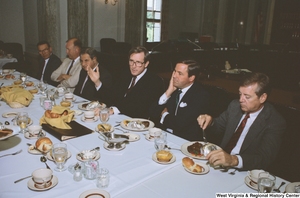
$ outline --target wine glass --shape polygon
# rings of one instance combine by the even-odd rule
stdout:
[[[17,124],[20,128],[20,133],[25,133],[27,131],[27,127],[29,119],[28,114],[27,112],[19,112],[16,119],[17,120]]]
[[[100,119],[102,123],[106,123],[109,119],[109,109],[107,108],[105,108],[99,111],[101,112],[99,113]]]
[[[21,73],[20,74],[20,78],[22,81],[22,85],[25,86],[25,83],[27,79],[27,74],[23,72]]]
[[[68,168],[65,166],[64,165],[67,158],[68,153],[67,149],[67,145],[64,143],[57,143],[53,145],[52,150],[52,155],[54,160],[56,164],[56,168],[53,170],[55,170],[59,172],[65,171]]]
[[[276,177],[268,172],[261,172],[260,174],[259,172],[258,180],[257,185],[258,183],[258,192],[261,193],[271,193],[275,185],[276,179]]]
[[[40,90],[40,94],[45,95],[46,95],[45,91],[47,88],[47,83],[42,81],[41,80],[38,84],[38,89]]]

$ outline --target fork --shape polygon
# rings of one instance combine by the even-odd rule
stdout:
[[[10,154],[7,154],[0,156],[0,158],[3,157],[11,155],[16,155],[22,152],[22,149],[18,151]]]
[[[229,172],[229,174],[234,175],[236,174],[234,173],[238,170],[236,169],[233,171]]]

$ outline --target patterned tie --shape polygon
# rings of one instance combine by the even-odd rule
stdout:
[[[69,75],[70,71],[73,66],[74,60],[73,60],[70,66],[67,71],[67,75]]]
[[[248,112],[238,127],[236,131],[232,136],[230,140],[224,150],[228,153],[230,154],[232,150],[236,145],[245,126],[249,117],[250,117]]]
[[[180,100],[180,95],[182,92],[182,90],[180,89],[178,89],[176,97],[176,108]]]
[[[126,96],[131,90],[134,86],[135,85],[136,77],[137,76],[133,76],[132,79],[131,84],[126,93],[125,96],[126,98]]]

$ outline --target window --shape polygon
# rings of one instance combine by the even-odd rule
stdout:
[[[146,20],[147,36],[147,42],[160,42],[161,38],[161,10],[162,0],[147,0],[147,16]]]

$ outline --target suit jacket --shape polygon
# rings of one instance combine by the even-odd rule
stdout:
[[[128,69],[122,76],[120,80],[115,84],[114,89],[114,94],[113,101],[112,105],[116,106],[120,111],[122,113],[127,115],[131,117],[140,118],[144,118],[149,119],[149,109],[152,104],[155,103],[163,92],[164,88],[163,82],[161,78],[147,70],[146,72],[139,80],[127,95],[124,97],[126,93],[131,82],[132,77]]]
[[[61,83],[58,85],[61,85],[67,88],[74,88],[77,84],[79,80],[79,75],[82,68],[80,62],[80,60],[77,60],[77,61],[73,63],[73,67],[71,69],[69,74],[72,76],[68,79],[60,82],[56,79],[62,74],[66,74],[67,73],[67,69],[72,60],[68,58],[66,58],[60,66],[52,73],[51,78],[52,80]]]
[[[51,81],[51,76],[54,71],[60,66],[62,62],[61,61],[56,55],[52,54],[50,56],[45,69],[43,77],[43,81],[48,82],[46,83],[50,84],[54,86],[57,86],[59,83],[52,80]],[[44,66],[44,59],[41,58],[39,61],[39,63],[38,74],[37,79],[41,79],[42,74]]]
[[[100,79],[101,83],[102,81],[102,85],[98,92],[93,81],[92,81],[89,76],[83,89],[82,94],[80,94],[83,84],[87,76],[87,72],[83,69],[81,70],[79,78],[79,81],[75,88],[74,93],[75,94],[89,100],[97,100],[106,103],[106,98],[110,97],[107,95],[111,94],[112,80],[112,78],[110,74],[104,67],[100,66],[99,65]]]
[[[166,107],[169,113],[165,118],[162,127],[165,129],[169,128],[173,130],[173,134],[181,137],[191,141],[199,140],[203,140],[202,130],[201,130],[197,121],[197,117],[201,114],[205,114],[208,113],[209,107],[209,95],[207,91],[199,84],[195,82],[188,90],[182,98],[178,106],[177,113],[175,116],[176,106],[176,101],[177,91],[174,91],[171,96],[168,100],[166,104],[162,105],[158,105],[158,102],[151,112],[151,116],[156,122],[156,126],[160,119],[161,111]]]
[[[255,120],[249,130],[245,138],[243,143],[239,154],[243,160],[243,170],[262,169],[266,169],[274,160],[280,148],[282,137],[286,127],[286,123],[282,116],[278,113],[272,105],[266,102],[264,105],[264,107]],[[219,117],[214,119],[214,123],[212,127],[212,132],[224,135],[220,146],[223,148],[226,146],[235,130],[243,114],[238,100],[233,100],[230,104],[227,110],[220,115]]]

